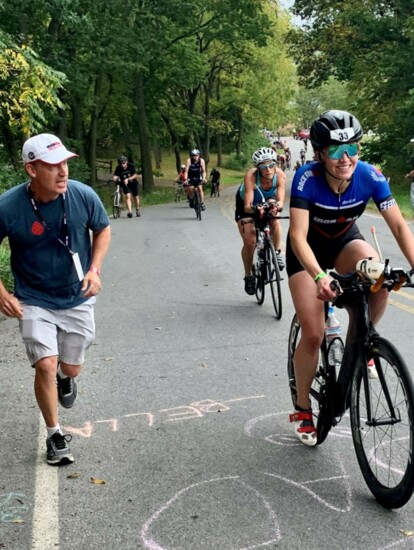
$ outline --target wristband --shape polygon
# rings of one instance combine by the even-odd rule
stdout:
[[[328,275],[324,272],[320,272],[314,279],[315,283],[316,283],[321,279],[327,276]]]
[[[89,271],[92,272],[96,273],[99,277],[101,273],[101,270],[96,267],[90,267]]]

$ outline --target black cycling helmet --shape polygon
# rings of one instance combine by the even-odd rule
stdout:
[[[119,156],[118,160],[118,164],[119,162],[120,164],[129,160],[128,159],[126,156],[122,155],[120,156]]]
[[[357,118],[349,112],[338,110],[330,110],[321,114],[313,123],[310,129],[310,140],[314,149],[319,150],[330,145],[355,142],[360,141],[363,136],[363,130]]]

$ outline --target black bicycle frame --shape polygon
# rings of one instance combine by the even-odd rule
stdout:
[[[342,416],[349,407],[350,394],[353,373],[359,365],[363,369],[363,378],[367,409],[368,425],[379,424],[372,416],[370,389],[366,365],[371,351],[375,349],[375,339],[379,336],[370,319],[370,306],[366,295],[361,292],[355,292],[349,291],[339,296],[335,303],[336,307],[344,308],[349,316],[349,321],[341,367],[339,371],[338,379],[334,385],[334,393],[333,406],[334,416]],[[380,365],[378,365],[377,370],[381,386],[392,414],[392,419],[386,419],[380,422],[386,424],[398,421]]]

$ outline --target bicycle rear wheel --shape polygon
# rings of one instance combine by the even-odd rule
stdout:
[[[321,444],[326,438],[333,425],[333,407],[331,395],[332,396],[329,372],[330,367],[327,361],[326,345],[324,341],[321,347],[319,355],[317,369],[312,384],[309,395],[317,433],[317,444]],[[295,373],[294,366],[294,355],[301,338],[301,329],[296,313],[292,321],[289,333],[288,346],[288,362],[287,366],[289,385],[293,406],[295,406],[297,401],[297,394]]]
[[[350,415],[354,447],[363,476],[369,488],[377,500],[386,508],[399,508],[408,502],[414,491],[413,445],[414,435],[414,392],[413,383],[404,360],[395,347],[385,339],[380,337],[375,339],[367,361],[373,358],[379,379],[370,379],[367,374],[365,364],[358,367],[353,374]]]
[[[274,247],[273,243],[269,239],[268,244],[266,251],[266,255],[268,274],[268,280],[271,289],[272,299],[276,317],[276,319],[280,320],[282,316],[282,302],[281,285],[280,283],[281,279],[280,272]]]

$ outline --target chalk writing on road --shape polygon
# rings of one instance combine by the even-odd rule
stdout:
[[[22,514],[26,512],[29,508],[27,504],[25,504],[26,495],[24,493],[16,492],[10,492],[8,493],[0,494],[0,518],[1,522],[7,523],[12,522],[17,522],[22,520]]]
[[[99,425],[104,425],[108,427],[111,432],[116,432],[131,419],[138,421],[142,421],[145,426],[151,427],[160,422],[179,422],[202,418],[211,413],[222,413],[230,410],[230,405],[242,401],[265,398],[264,394],[230,399],[221,401],[210,399],[194,402],[189,405],[178,406],[171,408],[160,409],[155,412],[141,412],[125,414],[119,418],[104,419],[92,421],[85,421],[83,427],[65,426],[65,430],[71,434],[87,438],[90,438]]]

